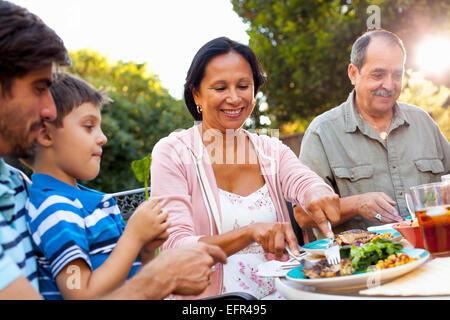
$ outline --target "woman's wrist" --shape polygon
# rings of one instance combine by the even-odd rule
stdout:
[[[255,233],[254,231],[257,224],[258,223],[252,223],[254,224],[250,224],[244,227],[243,226],[244,232],[244,236],[247,241],[245,242],[251,243],[256,242],[256,238]]]

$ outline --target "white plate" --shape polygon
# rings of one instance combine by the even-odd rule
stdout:
[[[394,223],[386,224],[382,225],[372,226],[367,228],[367,231],[375,232],[379,230],[393,229],[395,231],[392,227],[394,225],[398,223],[398,222]]]
[[[324,251],[328,246],[329,242],[330,244],[330,239],[326,238],[325,239],[321,239],[304,245],[302,247],[305,251],[313,255],[325,256],[324,255]]]
[[[303,267],[300,267],[293,269],[286,274],[287,279],[301,284],[307,286],[311,286],[321,291],[342,291],[366,288],[379,285],[398,277],[411,271],[425,263],[430,256],[429,252],[423,249],[405,249],[400,250],[413,258],[419,258],[419,259],[401,266],[370,272],[358,272],[352,275],[329,278],[309,279],[304,277],[302,271]]]
[[[275,286],[278,292],[284,297],[289,300],[378,300],[376,301],[385,300],[393,301],[391,300],[450,300],[450,296],[378,296],[363,296],[359,295],[358,290],[352,291],[347,291],[342,293],[320,292],[316,291],[314,287],[307,287],[295,282],[290,281],[284,278],[275,278]]]

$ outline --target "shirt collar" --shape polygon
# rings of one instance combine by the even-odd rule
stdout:
[[[353,89],[350,93],[344,107],[345,127],[345,132],[355,132],[358,127],[362,133],[367,132],[368,125],[366,121],[362,119],[358,111],[355,101],[355,90]],[[409,125],[404,113],[399,107],[397,101],[394,105],[394,114],[391,125],[390,131],[392,131],[398,127],[404,124]]]
[[[31,176],[33,189],[34,187],[42,191],[57,191],[61,195],[68,197],[70,199],[79,199],[85,209],[86,209],[90,212],[94,211],[99,205],[101,203],[111,197],[111,196],[101,192],[94,190],[88,188],[77,183],[78,189],[49,175],[38,173]]]
[[[12,190],[10,186],[12,182],[10,178],[11,174],[9,169],[8,169],[6,164],[2,157],[0,159],[0,197],[7,193],[14,195],[14,190]]]

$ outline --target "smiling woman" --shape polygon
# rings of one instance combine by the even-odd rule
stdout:
[[[151,169],[152,197],[159,200],[168,212],[171,225],[169,237],[162,250],[193,242],[203,242],[221,247],[228,256],[227,264],[216,268],[212,275],[211,283],[203,295],[243,291],[260,298],[276,299],[280,297],[274,288],[273,279],[256,276],[258,265],[270,258],[282,259],[286,245],[298,255],[298,244],[290,222],[286,201],[308,208],[313,216],[325,215],[332,221],[339,216],[339,198],[324,181],[300,162],[291,149],[277,139],[251,133],[242,128],[255,106],[255,97],[265,80],[265,74],[254,53],[248,46],[223,37],[212,40],[202,46],[195,56],[187,74],[184,93],[187,107],[194,119],[199,122],[189,129],[174,133],[160,140],[153,149]]]

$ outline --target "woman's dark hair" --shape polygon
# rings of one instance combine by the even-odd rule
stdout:
[[[12,84],[14,78],[21,77],[32,71],[38,70],[54,63],[58,65],[70,65],[70,59],[67,51],[61,38],[38,17],[26,9],[16,5],[7,1],[0,1],[0,79],[1,91],[3,95],[9,94]]]
[[[194,120],[201,121],[203,116],[197,112],[197,108],[192,91],[194,89],[199,90],[200,84],[204,76],[206,67],[213,58],[217,56],[229,53],[230,51],[234,51],[238,53],[250,64],[253,75],[255,95],[264,83],[266,79],[266,75],[255,54],[247,45],[241,44],[226,37],[220,37],[210,41],[200,48],[194,57],[190,67],[188,71],[184,88],[184,97],[186,105]]]

